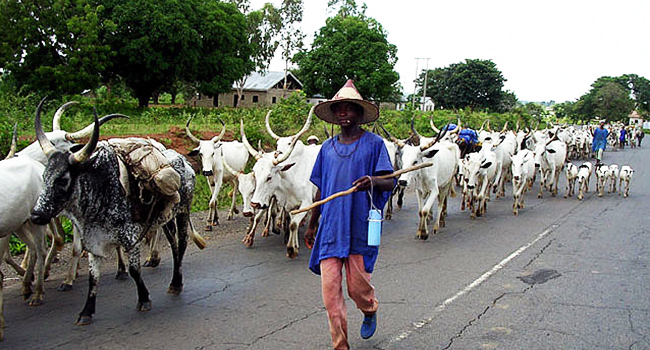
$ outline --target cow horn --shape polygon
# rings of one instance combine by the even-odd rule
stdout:
[[[520,129],[519,120],[517,120],[516,124],[516,128],[515,132],[517,133],[519,130]]]
[[[74,133],[66,133],[65,137],[67,141],[76,142],[87,137],[91,136],[92,132],[93,132],[94,124],[90,124],[83,129]],[[106,115],[102,117],[98,120],[98,124],[100,127],[107,122],[115,118],[124,118],[129,119],[129,117],[125,115],[116,113],[117,114],[112,114]]]
[[[261,140],[262,139],[258,140],[258,152],[261,154],[265,153],[264,152],[264,150],[262,146]]]
[[[492,132],[492,130],[490,126],[490,121],[488,118],[487,123],[486,127],[487,125],[487,130],[490,132]]]
[[[224,157],[221,157],[224,168],[234,176],[236,177],[239,176],[240,173],[236,171],[227,163],[225,155]]]
[[[273,164],[277,165],[285,161],[291,154],[296,144],[299,139],[308,129],[311,123],[312,116],[316,105],[314,105],[310,110],[307,120],[303,127],[297,134],[293,136],[287,152],[282,154],[279,158],[274,159]]]
[[[431,128],[438,134],[440,133],[440,131],[434,124],[432,116],[431,115],[429,119]]]
[[[415,128],[414,123],[414,116],[415,118],[414,114],[411,118],[410,126],[412,134],[418,137],[419,138],[421,138],[421,136],[417,131]]]
[[[487,121],[488,120],[484,120],[484,121],[481,126],[479,130],[479,132],[484,130],[484,127]]]
[[[8,154],[5,159],[9,159],[13,157],[15,155],[17,148],[17,121],[14,125],[12,136],[12,140],[9,153]]]
[[[449,124],[447,124],[444,128],[442,132],[438,134],[434,140],[427,145],[422,145],[420,146],[420,150],[423,151],[431,147],[441,140],[447,132],[449,127]]]
[[[280,136],[279,136],[273,132],[270,126],[269,119],[270,115],[272,111],[270,110],[269,110],[265,118],[265,123],[267,131],[275,140],[279,140],[280,138]]]
[[[501,132],[502,133],[506,131],[507,131],[508,122],[510,121],[506,121],[503,128]]]
[[[389,133],[381,123],[380,126],[383,131],[391,141],[395,143],[398,147],[402,148],[405,144],[406,143],[398,139]]]
[[[195,115],[190,115],[190,116],[187,121],[186,124],[185,128],[186,134],[193,142],[197,144],[200,143],[201,140],[195,137],[191,132],[189,128],[190,123],[194,116]]]
[[[37,139],[45,155],[49,157],[49,155],[56,151],[56,150],[52,144],[47,138],[43,130],[41,122],[40,115],[42,108],[42,106],[47,97],[44,97],[40,102],[37,108],[35,118],[35,131]]]
[[[223,123],[222,124],[222,129],[219,135],[212,138],[211,141],[216,144],[216,143],[220,141],[224,135],[226,130],[226,125],[224,121],[220,118],[218,117],[219,122]]]
[[[62,105],[56,112],[53,118],[53,131],[56,131],[61,130],[60,124],[60,120],[62,115],[67,109],[73,105],[80,103],[76,101],[71,101]]]
[[[553,136],[550,140],[546,142],[546,145],[548,145],[552,142],[556,140],[560,140],[559,139],[557,136],[557,132],[556,131],[553,135]]]
[[[88,143],[79,151],[74,153],[69,157],[69,161],[71,165],[80,164],[88,160],[90,156],[94,151],[96,147],[99,140],[99,127],[100,129],[99,120],[95,109],[94,111],[94,126],[93,130],[92,135]]]
[[[257,160],[263,155],[258,151],[257,151],[251,146],[246,137],[244,130],[243,120],[240,119],[240,131],[242,138],[242,142],[251,155]]]

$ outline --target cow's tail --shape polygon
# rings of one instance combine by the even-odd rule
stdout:
[[[197,247],[202,250],[203,249],[207,246],[207,244],[204,238],[197,232],[195,230],[191,220],[188,216],[189,230],[188,234],[189,233],[190,237]]]

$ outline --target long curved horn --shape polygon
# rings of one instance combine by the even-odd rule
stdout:
[[[96,147],[99,140],[99,127],[100,129],[99,120],[95,109],[94,114],[94,126],[93,130],[92,135],[89,141],[82,149],[77,152],[73,153],[68,159],[71,165],[80,164],[88,160],[90,156],[94,151]]]
[[[37,139],[41,148],[46,156],[49,157],[49,155],[56,151],[56,150],[52,144],[47,138],[43,130],[41,122],[40,115],[42,108],[42,106],[47,97],[44,97],[40,102],[37,108],[35,118],[35,131]]]
[[[546,145],[548,145],[552,142],[556,140],[560,140],[559,139],[557,136],[557,132],[556,131],[553,135],[553,136],[550,140],[546,142]]]
[[[405,142],[398,139],[389,133],[381,123],[380,125],[381,129],[382,129],[389,139],[401,148],[404,147],[405,143]]]
[[[62,115],[67,109],[73,105],[80,103],[76,101],[71,101],[62,105],[56,112],[53,118],[53,131],[56,131],[61,130],[60,125],[60,120]]]
[[[93,132],[94,124],[90,124],[83,129],[77,132],[73,133],[66,133],[65,137],[67,141],[76,142],[87,137],[91,136],[92,132]],[[97,121],[100,127],[107,122],[115,118],[122,118],[129,119],[128,116],[121,114],[118,113],[106,115],[102,117]]]
[[[414,123],[414,116],[415,118],[414,114],[411,119],[410,126],[411,130],[413,135],[415,135],[419,138],[421,138],[421,136],[417,131],[415,128]]]
[[[492,132],[492,130],[490,126],[490,121],[488,118],[487,123],[486,127],[487,125],[487,130],[490,132]]]
[[[265,123],[267,131],[275,140],[279,140],[280,138],[280,136],[279,136],[273,132],[270,126],[269,119],[270,115],[272,111],[270,110],[269,110],[265,118]]]
[[[487,121],[488,120],[484,120],[484,121],[481,126],[479,130],[479,132],[484,130],[484,127]]]
[[[310,110],[307,120],[303,127],[297,134],[293,136],[287,152],[282,154],[279,158],[274,159],[273,164],[277,165],[285,161],[291,154],[296,144],[299,139],[308,129],[311,123],[312,116],[316,105],[314,105]]]
[[[520,129],[519,120],[517,120],[516,124],[516,128],[515,133],[518,133],[519,129]]]
[[[243,120],[240,119],[240,131],[242,139],[242,142],[248,151],[250,155],[252,155],[256,160],[260,158],[262,156],[260,152],[255,150],[250,144],[247,139],[244,130]]]
[[[195,137],[191,132],[189,128],[192,118],[193,120],[194,115],[190,115],[190,116],[187,121],[185,126],[185,130],[186,134],[193,142],[197,144],[200,143],[201,140]]]
[[[448,134],[451,135],[455,134],[460,132],[461,127],[461,123],[460,118],[457,118],[457,126],[454,130],[450,131],[448,131]]]
[[[264,152],[264,150],[261,143],[262,142],[261,138],[259,141],[258,139],[258,152],[261,154],[265,153]]]
[[[225,157],[221,157],[224,168],[234,176],[237,177],[242,173],[239,172],[234,170],[227,162]]]
[[[448,128],[449,128],[449,124],[447,124],[444,128],[441,134],[440,132],[433,141],[426,145],[422,145],[420,146],[420,150],[423,151],[431,147],[441,140],[447,132]]]
[[[214,143],[216,143],[220,141],[224,135],[226,130],[226,125],[224,121],[220,118],[218,116],[218,120],[222,123],[222,130],[219,135],[212,138],[211,141]]]
[[[510,121],[506,121],[502,130],[501,131],[502,134],[504,132],[507,131],[508,122]]]
[[[9,153],[8,154],[5,159],[9,159],[13,157],[15,155],[17,148],[17,121],[14,125],[12,136],[12,140]]]
[[[433,117],[431,115],[429,119],[431,128],[438,134],[440,133],[440,130],[436,127],[435,126],[433,121]]]

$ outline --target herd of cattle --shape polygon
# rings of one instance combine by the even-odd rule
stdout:
[[[170,245],[173,259],[173,274],[168,291],[177,295],[183,289],[182,264],[189,236],[201,249],[206,244],[192,226],[189,215],[194,192],[195,172],[184,156],[150,139],[136,139],[164,155],[168,164],[180,177],[177,200],[170,204],[155,189],[147,188],[109,142],[99,140],[99,127],[113,118],[127,118],[119,113],[105,116],[78,132],[67,132],[60,129],[60,117],[74,102],[66,103],[57,110],[53,119],[53,131],[44,133],[41,123],[42,100],[36,111],[35,122],[36,142],[16,154],[14,146],[7,159],[0,161],[0,260],[6,261],[23,276],[21,294],[32,305],[40,305],[43,299],[43,282],[48,273],[50,264],[61,244],[62,230],[57,216],[64,215],[72,221],[74,228],[73,256],[68,273],[58,290],[69,290],[75,278],[80,255],[85,249],[89,258],[89,293],[76,323],[82,325],[92,323],[102,260],[118,250],[118,276],[126,279],[126,266],[137,287],[137,309],[143,311],[151,309],[149,293],[140,275],[140,245],[146,237],[152,246],[145,266],[156,266],[160,260],[155,248],[159,231],[164,233]],[[564,168],[568,184],[565,197],[574,195],[576,182],[579,200],[588,191],[590,178],[595,173],[597,195],[618,190],[627,197],[633,170],[629,165],[593,165],[590,161],[592,133],[589,127],[558,126],[542,130],[508,130],[507,123],[501,131],[494,131],[485,123],[477,132],[478,144],[469,146],[460,137],[461,123],[446,126],[440,131],[430,119],[430,125],[436,137],[425,137],[419,134],[411,120],[411,135],[406,139],[397,139],[382,127],[386,147],[395,170],[429,162],[431,166],[401,175],[392,194],[401,208],[405,188],[413,188],[417,196],[419,223],[417,238],[428,239],[431,218],[434,234],[445,225],[448,195],[455,196],[457,190],[462,193],[461,209],[471,211],[470,218],[485,215],[492,192],[499,198],[505,196],[505,184],[510,181],[513,187],[513,214],[517,215],[524,206],[524,196],[539,176],[539,198],[547,189],[553,197],[558,194],[558,180]],[[321,146],[315,142],[304,143],[299,139],[310,129],[313,107],[301,129],[296,135],[281,137],[274,133],[270,125],[270,110],[266,117],[266,129],[276,141],[276,149],[270,152],[252,146],[245,136],[243,120],[240,124],[241,141],[222,141],[226,129],[224,123],[220,134],[209,140],[198,139],[190,131],[191,117],[186,124],[186,135],[198,146],[188,154],[200,156],[202,174],[208,179],[211,195],[206,230],[218,224],[217,198],[223,182],[230,182],[243,196],[243,215],[252,221],[242,242],[251,247],[258,224],[265,223],[263,235],[284,230],[288,257],[298,256],[298,229],[309,212],[290,212],[311,205],[317,188],[308,180]],[[14,233],[29,247],[22,266],[14,262],[9,253],[9,237]],[[0,278],[0,341],[4,335],[2,283]],[[227,220],[238,213],[234,189]],[[385,213],[385,219],[391,219],[394,210],[392,195]],[[255,161],[251,172],[243,173],[251,155]],[[635,131],[630,133],[630,144],[640,144]],[[46,252],[46,235],[52,235],[52,247]],[[611,137],[610,145],[617,148],[618,137]],[[581,165],[574,165],[570,160],[585,159]],[[613,125],[609,135],[618,135],[618,130]],[[91,140],[84,144],[77,143],[88,136]],[[129,263],[123,261],[125,252]]]

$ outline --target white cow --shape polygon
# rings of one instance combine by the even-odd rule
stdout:
[[[402,153],[402,163],[405,168],[432,161],[432,166],[404,174],[400,178],[398,183],[402,186],[412,186],[416,189],[418,204],[419,225],[417,233],[418,238],[425,240],[429,237],[427,223],[432,214],[433,201],[438,201],[437,211],[434,218],[433,233],[437,233],[440,227],[446,226],[444,219],[446,208],[447,198],[452,190],[454,175],[456,173],[460,151],[456,144],[447,140],[439,142],[444,135],[444,131],[438,138],[426,144],[421,144],[421,146],[401,145]]]
[[[577,179],[578,173],[578,167],[572,163],[567,163],[565,166],[565,174],[567,181],[566,194],[565,192],[564,198],[566,198],[572,196],[575,192],[575,184]]]
[[[524,198],[523,196],[531,184],[535,173],[534,153],[529,150],[525,149],[520,151],[511,157],[511,168],[513,179],[512,183],[513,185],[513,214],[518,216],[518,209],[524,209]]]
[[[469,192],[469,200],[471,213],[470,216],[472,219],[484,215],[487,209],[487,202],[490,196],[490,189],[494,183],[497,173],[497,163],[496,154],[492,151],[490,142],[489,141],[483,145],[480,152],[471,153],[466,156],[467,167],[466,176],[467,187]]]
[[[43,179],[44,165],[28,157],[17,157],[0,161],[0,211],[0,238],[7,238],[14,233],[27,245],[32,252],[23,279],[21,293],[25,299],[31,297],[30,305],[40,305],[43,299],[44,287],[45,238],[46,232],[46,227],[32,224],[29,220],[32,208],[36,202],[43,186]],[[3,340],[5,323],[3,312],[2,273],[0,271],[0,340]],[[33,278],[35,282],[33,293],[30,285]]]
[[[195,137],[189,129],[189,125],[193,117],[189,117],[185,128],[187,136],[198,145],[187,155],[191,156],[200,155],[202,166],[202,173],[207,179],[210,187],[211,197],[209,204],[210,211],[208,216],[206,230],[211,230],[212,226],[219,225],[217,201],[221,186],[225,182],[230,182],[233,187],[231,205],[228,213],[227,220],[232,220],[234,214],[238,212],[236,205],[236,193],[238,179],[229,172],[224,171],[223,160],[225,159],[232,168],[237,172],[243,171],[249,156],[247,149],[243,144],[238,141],[221,142],[226,129],[225,124],[220,120],[223,126],[221,133],[210,140],[201,140]]]
[[[306,147],[297,139],[309,129],[315,105],[310,111],[306,123],[298,133],[292,137],[289,145],[285,148],[278,144],[278,150],[273,153],[265,153],[261,155],[247,142],[242,121],[241,126],[242,140],[251,154],[257,158],[253,170],[255,174],[256,184],[251,204],[255,209],[266,209],[270,207],[272,196],[276,197],[279,208],[289,211],[305,207],[312,203],[317,189],[309,180],[315,162],[321,146]],[[298,231],[300,223],[308,213],[290,214],[289,237],[287,244],[287,256],[294,259],[298,254],[299,245],[298,238]]]
[[[596,165],[595,174],[596,172],[596,192],[598,193],[598,197],[602,197],[605,187],[606,186],[610,171],[608,166],[601,163],[601,164]]]
[[[624,165],[620,167],[619,178],[619,196],[622,192],[624,198],[628,197],[629,193],[629,185],[631,180],[634,173],[634,170],[628,165]],[[623,189],[623,182],[625,182],[625,189]]]
[[[590,178],[592,173],[593,165],[589,162],[585,162],[579,166],[577,179],[579,192],[577,198],[581,201],[584,197],[583,193],[587,193],[588,191]]]
[[[567,150],[566,144],[555,136],[546,142],[538,142],[535,147],[535,166],[540,169],[540,189],[538,194],[538,198],[542,198],[542,193],[544,186],[550,191],[552,196],[556,196],[558,192],[558,183],[562,168],[566,160]]]
[[[619,166],[616,164],[611,164],[609,167],[609,174],[610,187],[608,191],[608,193],[617,192],[616,187],[619,176],[620,171],[619,170]]]

